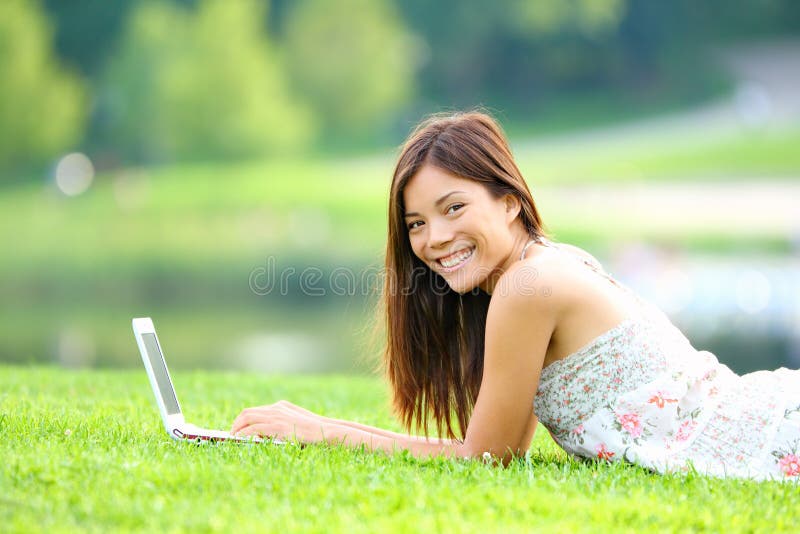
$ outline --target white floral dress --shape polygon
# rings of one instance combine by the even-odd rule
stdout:
[[[589,267],[635,297],[638,304],[637,312],[574,353],[543,368],[534,404],[535,413],[557,443],[566,451],[576,456],[614,461],[624,460],[661,472],[696,470],[713,476],[800,480],[800,371],[782,368],[775,371],[761,371],[739,376],[718,361],[711,352],[696,350],[662,312],[605,273],[595,264],[585,261]],[[545,240],[544,244],[558,248],[556,244]]]

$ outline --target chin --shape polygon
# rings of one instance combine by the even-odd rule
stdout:
[[[448,284],[450,288],[451,289],[456,292],[462,295],[466,294],[467,293],[472,289],[468,287],[463,287],[459,285],[453,284]]]
[[[454,291],[462,295],[466,294],[478,288],[483,280],[475,280],[474,277],[466,277],[466,281],[463,277],[457,277],[454,279],[445,279],[449,287]]]

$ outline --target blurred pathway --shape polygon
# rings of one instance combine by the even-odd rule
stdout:
[[[585,150],[621,150],[626,147],[666,143],[687,145],[735,137],[748,130],[766,131],[800,127],[800,41],[786,41],[731,48],[717,54],[721,62],[731,70],[738,81],[734,95],[695,109],[669,115],[575,133],[535,139],[513,144],[515,153],[534,160],[538,157],[552,157],[561,153],[570,158]],[[751,180],[731,182],[697,180],[693,182],[620,183],[572,186],[538,186],[536,192],[547,211],[573,214],[586,220],[600,220],[610,214],[623,214],[657,232],[696,228],[731,232],[746,227],[750,232],[789,236],[800,245],[800,210],[796,207],[800,196],[800,176],[777,179],[769,176],[753,176]]]
[[[717,53],[720,63],[726,66],[737,80],[733,95],[696,108],[663,116],[639,120],[628,123],[533,139],[514,144],[515,151],[530,153],[562,149],[574,151],[576,146],[587,145],[600,146],[614,144],[673,142],[690,142],[695,140],[736,135],[747,129],[777,129],[800,126],[800,41],[784,41],[763,44],[733,47]]]
[[[691,234],[697,231],[722,234],[743,233],[742,239],[749,239],[754,235],[787,236],[800,248],[800,211],[797,206],[800,195],[800,181],[779,181],[754,177],[753,181],[719,182],[667,182],[601,185],[539,186],[534,193],[545,214],[551,213],[584,221],[588,228],[595,221],[624,218],[651,235]]]

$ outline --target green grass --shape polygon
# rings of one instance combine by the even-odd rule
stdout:
[[[712,479],[700,476],[658,476],[633,466],[586,463],[571,460],[553,444],[543,429],[538,431],[529,455],[502,469],[478,461],[418,460],[403,454],[389,456],[326,446],[197,446],[173,442],[164,433],[143,371],[70,371],[54,368],[0,367],[0,522],[5,532],[52,531],[254,531],[369,532],[423,530],[462,532],[552,530],[558,532],[591,531],[792,531],[800,520],[796,487],[788,484]],[[174,380],[187,418],[197,424],[226,428],[241,408],[285,398],[325,414],[398,429],[388,414],[386,392],[378,379],[351,377],[285,377],[220,373],[175,373]]]
[[[614,184],[634,181],[643,184],[657,182],[703,181],[707,182],[753,180],[769,177],[797,180],[800,176],[800,129],[771,131],[745,131],[706,135],[701,131],[688,133],[680,137],[664,137],[655,132],[639,137],[632,136],[606,142],[600,139],[587,145],[567,140],[557,146],[538,146],[535,139],[518,148],[516,155],[520,167],[535,192],[535,185],[568,184]]]

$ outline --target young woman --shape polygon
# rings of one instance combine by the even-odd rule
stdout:
[[[286,402],[244,410],[233,423],[232,432],[298,440],[305,443],[328,442],[392,452],[405,449],[418,456],[495,457],[505,462],[527,451],[539,420],[567,452],[582,457],[629,461],[660,472],[690,469],[718,476],[800,479],[800,371],[780,370],[737,376],[710,353],[694,349],[663,313],[607,274],[593,257],[575,246],[549,241],[532,197],[498,125],[484,113],[432,117],[414,131],[401,151],[391,186],[384,298],[388,339],[385,364],[397,414],[407,429],[428,432],[431,421],[442,438],[416,437],[317,415]]]

